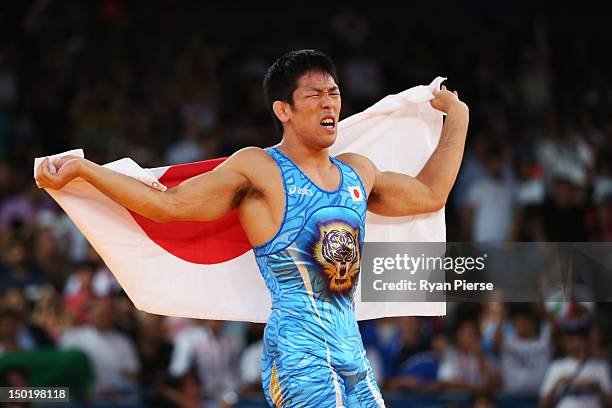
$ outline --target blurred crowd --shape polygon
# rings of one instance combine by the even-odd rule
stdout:
[[[0,357],[44,348],[81,350],[87,356],[94,380],[87,398],[92,401],[117,401],[167,407],[230,406],[242,398],[261,394],[259,370],[263,326],[236,322],[200,321],[156,316],[137,311],[105,265],[58,206],[32,182],[32,158],[81,147],[89,159],[102,163],[130,156],[144,168],[221,157],[247,145],[270,146],[279,140],[264,104],[261,83],[265,70],[279,55],[291,49],[316,48],[327,53],[338,63],[344,118],[363,109],[385,95],[431,81],[437,75],[449,76],[448,84],[470,106],[471,120],[467,147],[461,171],[447,207],[448,240],[484,242],[525,241],[612,241],[612,88],[607,80],[612,72],[612,50],[605,41],[603,17],[573,18],[569,32],[567,17],[421,18],[418,9],[358,11],[333,5],[323,12],[296,5],[294,12],[255,9],[231,10],[189,2],[180,4],[102,0],[93,2],[40,0],[0,6]],[[610,307],[604,303],[530,304],[467,303],[450,305],[447,318],[410,317],[361,322],[362,336],[378,378],[385,390],[411,393],[468,392],[484,407],[501,392],[534,395],[553,407],[559,400],[568,406],[610,397]],[[0,385],[28,384],[30,373],[15,365],[2,369]]]

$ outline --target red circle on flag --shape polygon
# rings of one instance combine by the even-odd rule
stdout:
[[[186,261],[198,264],[215,264],[225,262],[235,258],[252,249],[244,231],[239,223],[237,210],[233,210],[219,219],[211,222],[189,221],[184,221],[165,223],[157,223],[131,211],[129,212],[148,237],[161,247],[173,255]],[[174,166],[170,167],[158,181],[170,188],[191,177],[210,171],[225,160],[225,158]]]
[[[356,198],[359,198],[360,196],[359,190],[356,188],[355,187],[353,191]]]

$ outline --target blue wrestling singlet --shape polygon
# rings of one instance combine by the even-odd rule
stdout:
[[[262,359],[262,379],[265,395],[270,405],[276,407],[383,407],[384,403],[365,352],[355,317],[353,298],[358,278],[361,246],[363,242],[366,211],[365,189],[357,173],[349,166],[334,158],[330,158],[340,171],[341,178],[339,187],[333,191],[323,190],[311,181],[295,164],[276,148],[267,149],[281,171],[285,192],[285,211],[280,229],[270,241],[253,249],[257,262],[272,297],[272,310],[264,335],[264,349]]]

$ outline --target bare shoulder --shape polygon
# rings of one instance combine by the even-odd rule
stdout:
[[[371,191],[377,171],[378,171],[374,163],[368,158],[360,154],[347,152],[338,155],[336,158],[352,167],[358,174],[361,178],[368,193]]]
[[[244,164],[251,164],[259,162],[273,162],[271,157],[264,149],[257,147],[247,147],[237,151],[230,156],[226,161],[226,163],[232,163],[233,165]]]
[[[353,167],[375,168],[373,162],[365,156],[357,153],[345,152],[347,153],[342,153],[336,156],[337,159]]]
[[[215,169],[218,171],[228,171],[239,174],[245,178],[246,185],[251,192],[263,193],[265,195],[272,194],[278,189],[282,189],[282,180],[278,169],[272,157],[263,149],[256,147],[248,147],[237,151]]]
[[[234,153],[230,157],[216,168],[220,170],[230,170],[238,172],[248,177],[253,176],[269,168],[273,168],[274,162],[270,155],[265,150],[258,147],[246,147]]]

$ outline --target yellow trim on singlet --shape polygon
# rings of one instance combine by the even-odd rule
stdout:
[[[278,379],[277,372],[276,361],[274,361],[273,366],[270,382],[270,395],[272,400],[276,407],[281,408],[283,403],[282,398],[281,387]]]

